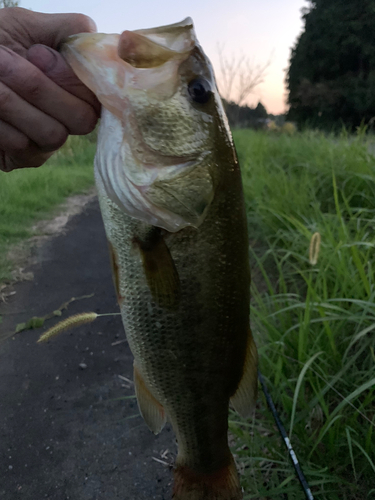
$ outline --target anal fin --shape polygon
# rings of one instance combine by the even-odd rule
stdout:
[[[245,360],[242,379],[235,393],[231,398],[231,402],[235,410],[243,417],[248,417],[252,412],[254,408],[257,396],[257,392],[258,382],[257,378],[258,368],[258,357],[257,350],[250,328],[249,330]]]
[[[139,410],[147,425],[154,434],[158,434],[163,428],[167,419],[165,411],[163,407],[152,394],[145,382],[141,374],[134,363],[134,381]]]

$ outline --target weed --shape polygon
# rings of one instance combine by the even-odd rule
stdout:
[[[312,489],[316,499],[369,499],[374,484],[375,442],[375,368],[374,349],[375,309],[375,273],[373,265],[375,241],[375,158],[369,153],[370,147],[362,133],[353,138],[335,138],[308,131],[291,137],[241,130],[234,133],[242,168],[251,239],[257,241],[252,250],[252,266],[263,278],[265,285],[259,287],[259,280],[253,283],[251,308],[260,354],[260,366]],[[244,484],[249,498],[301,498],[302,494],[278,435],[275,431],[273,420],[262,399],[261,414],[252,422],[250,439],[244,422],[233,416],[231,430],[237,437],[237,453],[250,467],[245,467]],[[313,263],[311,243],[315,247]]]

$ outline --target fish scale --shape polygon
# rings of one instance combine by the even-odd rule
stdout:
[[[140,108],[136,107],[134,111],[139,126],[147,131],[152,130],[153,133],[146,133],[144,137],[146,144],[162,154],[164,153],[178,155],[188,155],[194,152],[200,145],[204,143],[204,135],[195,126],[198,116],[198,112],[192,115],[188,121],[186,119],[186,106],[179,114],[176,118],[176,112],[171,112],[170,107],[170,103],[162,103],[156,108],[145,111],[143,107]],[[150,120],[157,121],[158,125],[155,131],[150,125]],[[209,125],[209,119],[207,116],[207,128]]]

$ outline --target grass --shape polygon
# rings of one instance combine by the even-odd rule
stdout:
[[[234,133],[242,168],[252,247],[252,268],[260,278],[255,279],[252,288],[252,320],[260,352],[260,367],[316,499],[375,499],[375,357],[374,353],[375,307],[375,271],[373,266],[375,243],[375,160],[362,133],[350,140],[344,136],[335,138],[308,131],[291,137],[241,130]],[[236,450],[244,469],[244,485],[248,498],[303,498],[303,494],[293,472],[270,413],[262,396],[259,411],[253,423],[241,421],[233,414],[230,428],[237,437]],[[316,266],[309,263],[309,247],[312,236],[317,232],[321,234],[321,245]]]
[[[64,147],[49,160],[44,166],[37,169],[28,169],[16,170],[10,173],[0,173],[0,282],[9,276],[11,265],[6,256],[11,247],[31,235],[31,225],[37,221],[48,216],[53,208],[63,201],[69,195],[83,192],[93,184],[93,158],[95,151],[95,133],[84,138],[80,137],[70,137]]]

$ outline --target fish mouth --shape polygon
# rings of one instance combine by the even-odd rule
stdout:
[[[131,31],[126,30],[121,35],[97,33],[82,33],[70,36],[62,45],[61,52],[66,58],[70,65],[76,58],[88,69],[93,70],[98,64],[107,65],[109,61],[120,63],[126,63],[134,68],[149,69],[160,66],[173,59],[181,61],[189,56],[197,42],[192,19],[188,17],[181,22],[161,27]]]
[[[118,48],[118,54],[121,59],[126,62],[137,68],[150,68],[157,67],[172,59],[180,59],[189,55],[197,42],[194,30],[192,18],[188,17],[181,22],[157,28],[129,31],[124,31],[120,36]]]
[[[100,102],[114,114],[119,116],[119,98],[123,101],[130,88],[153,92],[159,98],[169,98],[176,90],[175,79],[179,65],[190,55],[198,43],[194,30],[193,21],[188,17],[181,22],[157,28],[146,29],[131,31],[125,31],[121,34],[87,33],[82,33],[70,36],[61,47],[61,52],[80,80],[96,95]],[[148,72],[144,69],[152,70],[152,75]]]

